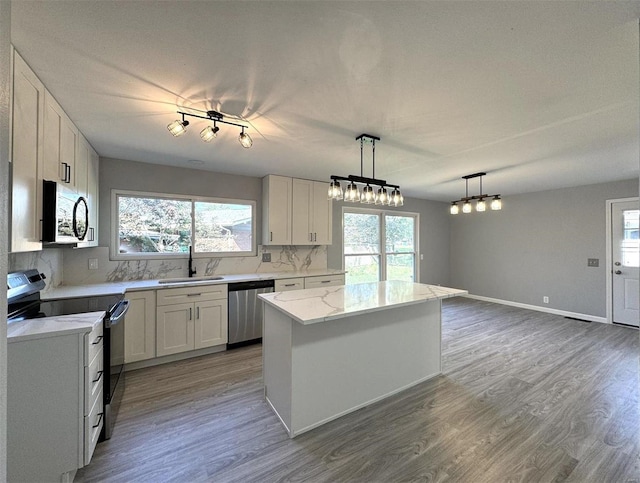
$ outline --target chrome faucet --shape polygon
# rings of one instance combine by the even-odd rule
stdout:
[[[195,268],[193,268],[192,250],[192,246],[190,244],[189,249],[189,253],[188,270],[188,274],[189,278],[193,277],[197,272]]]

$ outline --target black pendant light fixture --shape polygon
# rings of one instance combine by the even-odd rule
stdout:
[[[465,179],[466,187],[466,192],[465,197],[451,202],[450,213],[454,215],[460,213],[460,207],[458,203],[462,203],[462,213],[471,213],[473,209],[471,202],[477,200],[475,208],[477,212],[482,212],[486,211],[486,199],[492,198],[490,205],[491,210],[497,211],[502,209],[502,202],[500,194],[493,195],[483,194],[482,181],[482,177],[487,174],[484,172],[480,172],[461,177]],[[480,194],[471,196],[469,196],[469,180],[474,178],[479,178],[479,190]]]
[[[246,148],[250,148],[253,142],[249,134],[244,131],[249,128],[243,125],[225,120],[222,114],[213,110],[206,111],[206,116],[179,111],[178,112],[183,118],[170,123],[167,127],[170,133],[176,137],[180,136],[187,131],[187,127],[190,123],[184,118],[187,116],[208,120],[213,122],[213,126],[207,126],[200,132],[200,136],[203,141],[208,143],[213,141],[220,129],[216,124],[219,123],[236,126],[241,128],[241,132],[238,138],[241,145]]]
[[[360,175],[351,175],[345,176],[333,175],[329,176],[331,180],[328,191],[328,198],[334,200],[342,200],[357,203],[394,206],[403,206],[403,196],[398,185],[389,184],[386,180],[375,179],[375,142],[380,141],[380,137],[367,134],[362,134],[354,138],[360,141],[361,159],[361,168]],[[372,144],[372,178],[364,177],[363,172],[363,151],[365,142]],[[348,182],[347,186],[343,194],[342,186],[339,181],[344,181]],[[365,184],[361,192],[356,183]],[[377,191],[370,185],[378,186]],[[390,192],[385,188],[391,188]]]

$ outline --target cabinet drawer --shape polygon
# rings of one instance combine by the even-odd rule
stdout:
[[[313,288],[344,285],[344,275],[339,275],[324,276],[312,277],[306,277],[304,280],[305,288]]]
[[[85,354],[84,365],[89,366],[98,352],[102,349],[103,345],[103,324],[102,322],[98,324],[94,328],[89,334],[85,335],[85,343],[89,350],[85,350]]]
[[[88,415],[95,402],[97,397],[102,391],[104,376],[104,353],[101,349],[89,366],[84,367],[85,380],[84,415]]]
[[[304,278],[294,278],[290,279],[275,280],[274,285],[274,291],[278,292],[279,291],[284,291],[297,290],[304,289]]]
[[[103,394],[101,390],[88,415],[84,417],[84,464],[88,465],[90,462],[96,445],[102,428],[104,423],[104,416],[102,400],[103,398]]]
[[[227,284],[218,284],[205,286],[165,289],[157,291],[157,306],[185,303],[189,303],[210,300],[227,299]]]

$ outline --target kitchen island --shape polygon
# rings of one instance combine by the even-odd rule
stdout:
[[[285,292],[277,292],[258,295],[264,302],[263,355],[263,375],[265,398],[292,438],[316,427],[436,376],[441,372],[441,299],[468,293],[464,290],[400,281],[388,281]]]

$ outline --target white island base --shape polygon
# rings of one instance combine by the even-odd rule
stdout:
[[[266,401],[281,420],[290,438],[434,377],[441,373],[441,298],[458,295],[465,292],[452,289],[443,289],[452,291],[423,301],[396,305],[390,304],[372,311],[365,309],[354,315],[345,310],[335,318],[328,317],[323,320],[302,320],[278,306],[278,298],[294,292],[270,294],[261,298],[268,302],[264,304],[263,371]],[[326,299],[337,294],[331,293],[327,296],[311,297],[310,304],[326,303]],[[347,287],[327,288],[326,292]],[[291,305],[291,300],[285,300],[284,305]]]

